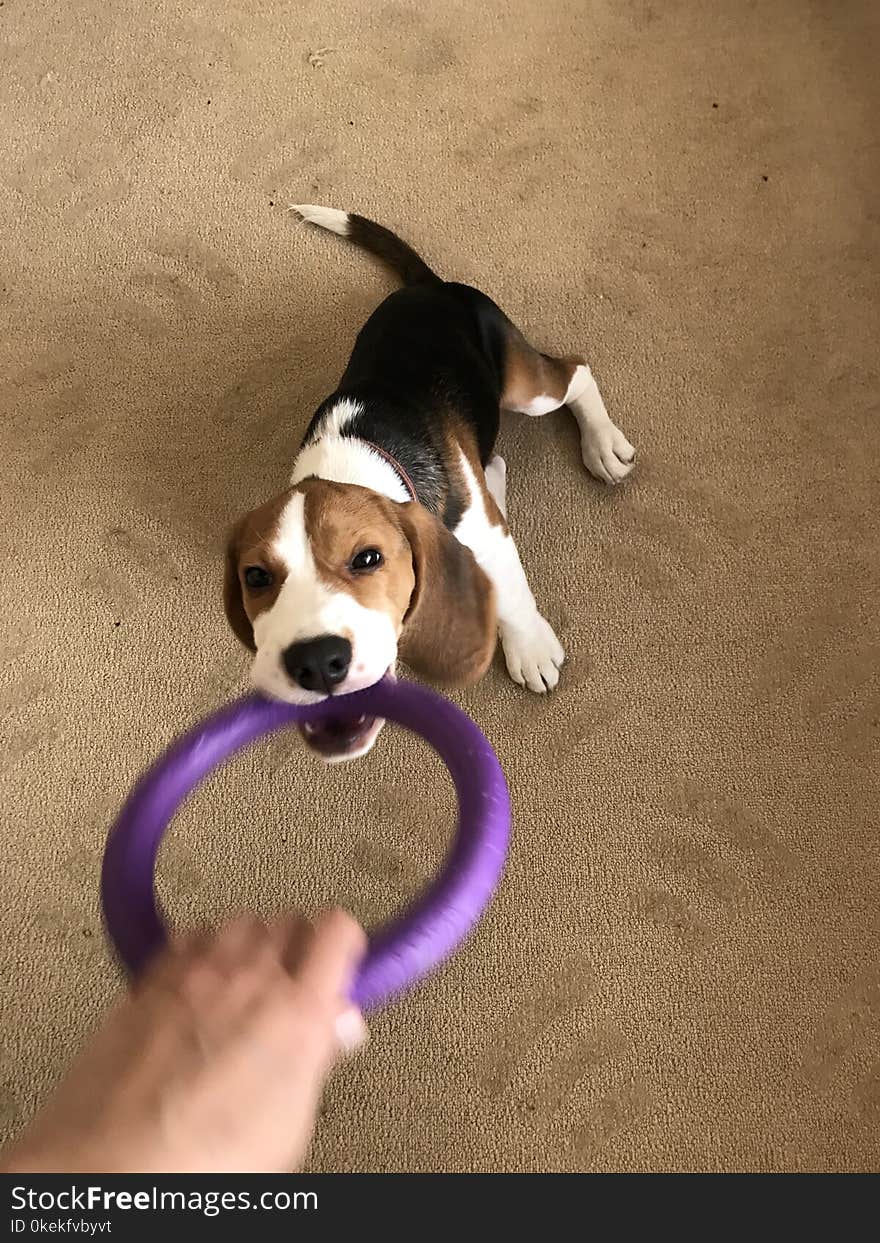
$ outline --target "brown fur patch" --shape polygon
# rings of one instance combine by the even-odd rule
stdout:
[[[388,613],[399,634],[415,585],[415,576],[410,546],[394,513],[393,503],[369,489],[321,480],[308,480],[298,488],[305,494],[304,518],[306,531],[319,575],[330,588],[349,592],[363,607]],[[367,548],[376,548],[382,553],[384,564],[373,572],[357,574],[349,568],[352,557]]]
[[[549,396],[562,402],[577,366],[583,363],[585,359],[575,356],[558,358],[543,354],[531,346],[515,326],[510,324],[507,336],[504,370],[504,383],[501,401],[502,408],[514,411],[522,411],[533,401],[542,396]]]
[[[411,547],[416,575],[416,585],[402,638],[402,655],[415,670],[437,681],[455,684],[467,684],[477,681],[486,671],[494,654],[497,638],[494,588],[470,551],[421,505],[412,503],[399,507],[399,516]]]
[[[462,441],[469,435],[469,429],[453,411],[445,410],[443,416],[441,428],[443,447],[442,451],[448,483],[447,493],[444,499],[444,512],[457,516],[451,523],[455,525],[469,505],[469,496],[464,474],[461,468],[460,451],[463,447]]]
[[[224,605],[227,617],[233,630],[244,645],[254,651],[253,620],[273,605],[286,577],[286,568],[272,552],[271,545],[277,535],[281,513],[293,494],[289,489],[247,514],[232,528],[227,541],[224,588]],[[273,584],[259,593],[249,590],[244,582],[244,571],[251,566],[263,567],[273,575]]]
[[[462,511],[470,506],[471,500],[464,474],[460,467],[459,451],[463,453],[472,471],[482,498],[489,525],[500,527],[506,535],[508,531],[507,523],[488,487],[475,434],[463,421],[455,417],[450,417],[446,424],[450,449],[447,468],[455,482],[453,486],[460,490]]]

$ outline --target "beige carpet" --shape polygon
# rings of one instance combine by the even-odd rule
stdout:
[[[308,200],[357,209],[403,232],[441,273],[484,286],[539,345],[588,354],[614,416],[641,451],[632,483],[610,495],[583,473],[573,425],[563,415],[505,424],[512,523],[537,594],[571,654],[558,694],[529,699],[497,668],[461,700],[495,742],[513,789],[516,839],[502,892],[473,940],[437,979],[374,1021],[371,1050],[332,1083],[312,1158],[318,1170],[854,1170],[880,1167],[880,868],[878,864],[878,208],[878,12],[871,0],[705,3],[592,0],[195,3],[2,3],[2,451],[0,765],[5,844],[2,869],[3,1129],[16,1132],[120,985],[102,933],[95,893],[104,835],[128,783],[175,733],[242,686],[246,666],[220,612],[220,548],[227,521],[283,482],[308,415],[337,378],[359,324],[392,284],[368,258],[293,224],[285,204]],[[329,774],[288,739],[242,757],[183,815],[162,857],[162,886],[178,921],[342,900],[369,922],[399,907],[431,874],[449,833],[452,799],[439,766],[410,738],[389,732],[368,762]]]

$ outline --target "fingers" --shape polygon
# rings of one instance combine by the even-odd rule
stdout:
[[[325,1029],[331,1041],[326,1056],[332,1060],[337,1053],[350,1054],[365,1044],[369,1037],[368,1029],[358,1008],[348,1003],[348,994],[355,969],[366,945],[366,937],[359,925],[345,912],[337,910],[324,914],[316,927],[300,919],[278,921],[273,927],[273,934],[282,947],[282,961],[299,998],[306,997],[319,1013],[327,1016],[329,1027]]]
[[[265,958],[271,945],[269,932],[264,922],[253,916],[245,915],[234,920],[218,930],[200,929],[176,938],[148,970],[144,983],[171,987],[197,969],[203,974],[217,977],[218,983]]]
[[[243,968],[261,964],[275,952],[270,931],[265,922],[252,916],[241,916],[220,930],[208,946],[206,955],[215,969],[224,974],[230,974]]]
[[[366,937],[363,930],[352,917],[342,910],[333,910],[321,915],[309,938],[300,944],[299,963],[292,969],[296,979],[309,991],[323,1000],[330,1002],[347,997],[355,970],[366,949]]]
[[[316,1003],[319,1009],[330,1014],[337,1050],[349,1055],[368,1040],[368,1031],[360,1011],[347,1000],[354,972],[366,946],[366,936],[358,924],[342,910],[334,910],[323,915],[315,928],[301,920],[287,920],[275,926],[275,934],[285,939],[284,962],[294,984]]]
[[[354,973],[366,946],[366,935],[354,919],[339,909],[323,914],[314,926],[299,916],[267,923],[250,915],[238,918],[212,934],[200,932],[176,940],[148,972],[143,983],[155,996],[173,994],[195,1012],[223,1025],[235,1013],[251,1011],[263,1002],[292,1008],[299,1020],[315,1021],[345,1053],[363,1044],[367,1033],[360,1012],[347,1001]]]

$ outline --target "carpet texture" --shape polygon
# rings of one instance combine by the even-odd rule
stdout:
[[[457,697],[491,737],[509,776],[515,810],[514,847],[501,893],[472,941],[433,982],[373,1020],[371,1048],[332,1081],[311,1159],[316,1170],[860,1170],[880,1167],[880,872],[877,840],[880,559],[878,479],[878,9],[872,2],[570,0],[194,4],[2,3],[2,452],[0,766],[5,843],[2,872],[3,1133],[17,1132],[121,985],[102,933],[95,891],[105,832],[130,781],[175,733],[244,685],[247,661],[225,626],[219,596],[223,531],[235,515],[283,484],[310,412],[336,381],[359,325],[393,283],[369,258],[294,222],[286,204],[312,201],[356,209],[402,232],[441,274],[483,286],[540,347],[588,355],[612,415],[640,450],[636,474],[609,493],[581,468],[575,426],[565,414],[504,423],[511,522],[538,599],[570,653],[558,693],[538,700],[510,684],[499,661],[481,685]],[[160,888],[180,925],[246,907],[269,912],[342,900],[370,923],[401,907],[437,866],[449,834],[454,800],[441,768],[417,741],[389,729],[367,762],[328,772],[289,736],[240,757],[196,796],[162,852]]]

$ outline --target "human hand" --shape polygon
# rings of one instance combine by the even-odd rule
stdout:
[[[187,938],[169,948],[112,1014],[81,1054],[49,1105],[2,1164],[5,1170],[27,1172],[285,1172],[297,1167],[305,1157],[324,1080],[340,1053],[351,1050],[367,1038],[360,1013],[346,1000],[351,980],[366,943],[364,933],[350,916],[335,910],[323,916],[314,927],[299,918],[270,925],[254,918],[242,918],[215,933]]]

